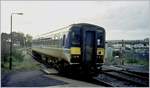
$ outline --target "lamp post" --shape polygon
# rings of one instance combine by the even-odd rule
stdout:
[[[10,54],[9,67],[10,71],[12,68],[12,45],[13,47],[12,38],[12,22],[13,18],[12,20],[13,15],[23,15],[23,13],[11,13],[11,19],[10,23],[11,21],[10,26],[10,35],[11,39],[10,44]]]

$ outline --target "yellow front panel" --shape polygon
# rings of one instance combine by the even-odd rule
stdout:
[[[81,48],[79,47],[71,47],[70,51],[71,49],[71,54],[81,54]]]
[[[105,53],[105,52],[104,48],[97,48],[97,55],[104,55]]]

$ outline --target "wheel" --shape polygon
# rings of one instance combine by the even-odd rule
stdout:
[[[69,65],[66,61],[63,61],[59,62],[59,64],[58,69],[59,73],[64,74],[68,74],[70,69],[69,70]]]

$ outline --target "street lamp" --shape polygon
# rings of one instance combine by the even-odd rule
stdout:
[[[10,30],[10,35],[11,39],[10,44],[10,54],[9,67],[10,71],[12,68],[12,45],[13,47],[12,38],[12,19],[13,15],[23,15],[23,13],[11,13],[11,22],[10,27],[11,25]]]

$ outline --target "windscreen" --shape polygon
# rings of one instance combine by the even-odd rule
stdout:
[[[80,28],[76,27],[75,26],[72,30],[71,35],[71,39],[72,41],[71,42],[72,46],[78,46],[76,47],[80,46],[81,35],[80,34]]]

